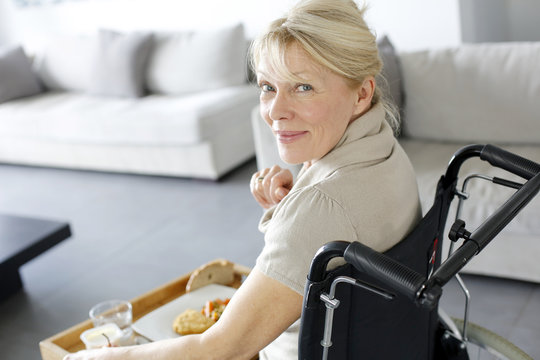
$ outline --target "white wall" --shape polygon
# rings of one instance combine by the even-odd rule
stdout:
[[[0,43],[23,43],[29,51],[38,51],[45,42],[54,35],[65,34],[90,33],[101,27],[121,30],[150,29],[156,30],[214,28],[239,22],[244,22],[249,36],[253,36],[264,28],[268,22],[284,13],[297,0],[198,0],[194,1],[178,0],[88,0],[64,1],[56,4],[26,7],[15,7],[15,0],[0,0]],[[388,34],[398,49],[403,50],[459,44],[460,40],[460,33],[458,0],[367,0],[370,7],[367,17],[369,24],[379,35]]]
[[[370,9],[367,14],[367,19],[370,25],[378,35],[388,34],[397,48],[404,51],[457,45],[461,43],[459,8],[458,0],[370,0]]]

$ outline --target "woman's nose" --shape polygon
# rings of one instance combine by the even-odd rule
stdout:
[[[269,116],[272,120],[285,120],[290,118],[292,114],[292,107],[287,94],[278,92],[273,99],[270,107]]]

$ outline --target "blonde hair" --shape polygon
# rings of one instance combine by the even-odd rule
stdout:
[[[384,81],[381,74],[382,62],[379,55],[375,36],[370,30],[364,20],[365,6],[360,9],[353,0],[302,0],[289,11],[285,16],[274,21],[270,24],[267,30],[253,41],[250,51],[251,67],[255,72],[262,57],[270,64],[272,70],[284,78],[296,81],[300,80],[287,69],[285,53],[290,44],[296,43],[301,46],[316,62],[337,74],[343,76],[352,88],[361,85],[368,76],[373,76],[379,81]],[[386,99],[380,88],[376,86],[372,101],[373,105],[379,103],[385,108],[387,120],[396,133],[399,128],[399,114],[395,106]]]

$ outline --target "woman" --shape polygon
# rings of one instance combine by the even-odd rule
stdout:
[[[374,38],[363,20],[363,12],[351,0],[306,0],[298,3],[286,17],[274,21],[266,32],[255,41],[252,50],[253,63],[261,93],[261,114],[276,136],[281,159],[289,163],[304,163],[295,185],[290,172],[274,167],[254,174],[250,186],[255,199],[268,211],[263,215],[260,226],[265,233],[265,246],[257,261],[256,266],[232,299],[219,321],[202,335],[194,335],[132,347],[106,349],[69,355],[67,359],[249,359],[259,353],[261,359],[291,360],[297,358],[298,320],[301,314],[303,288],[310,261],[318,248],[328,241],[342,239],[360,241],[381,252],[390,248],[408,233],[420,216],[420,210],[414,173],[406,156],[394,138],[392,130],[385,118],[395,119],[382,98],[375,81],[382,67]]]

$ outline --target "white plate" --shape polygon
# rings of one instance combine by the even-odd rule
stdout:
[[[180,337],[172,328],[173,322],[177,315],[188,309],[193,309],[197,310],[202,308],[208,300],[213,300],[217,298],[224,300],[232,297],[237,289],[217,284],[211,284],[186,294],[164,305],[144,316],[133,324],[133,328],[136,332],[152,341],[156,341],[166,339]]]

